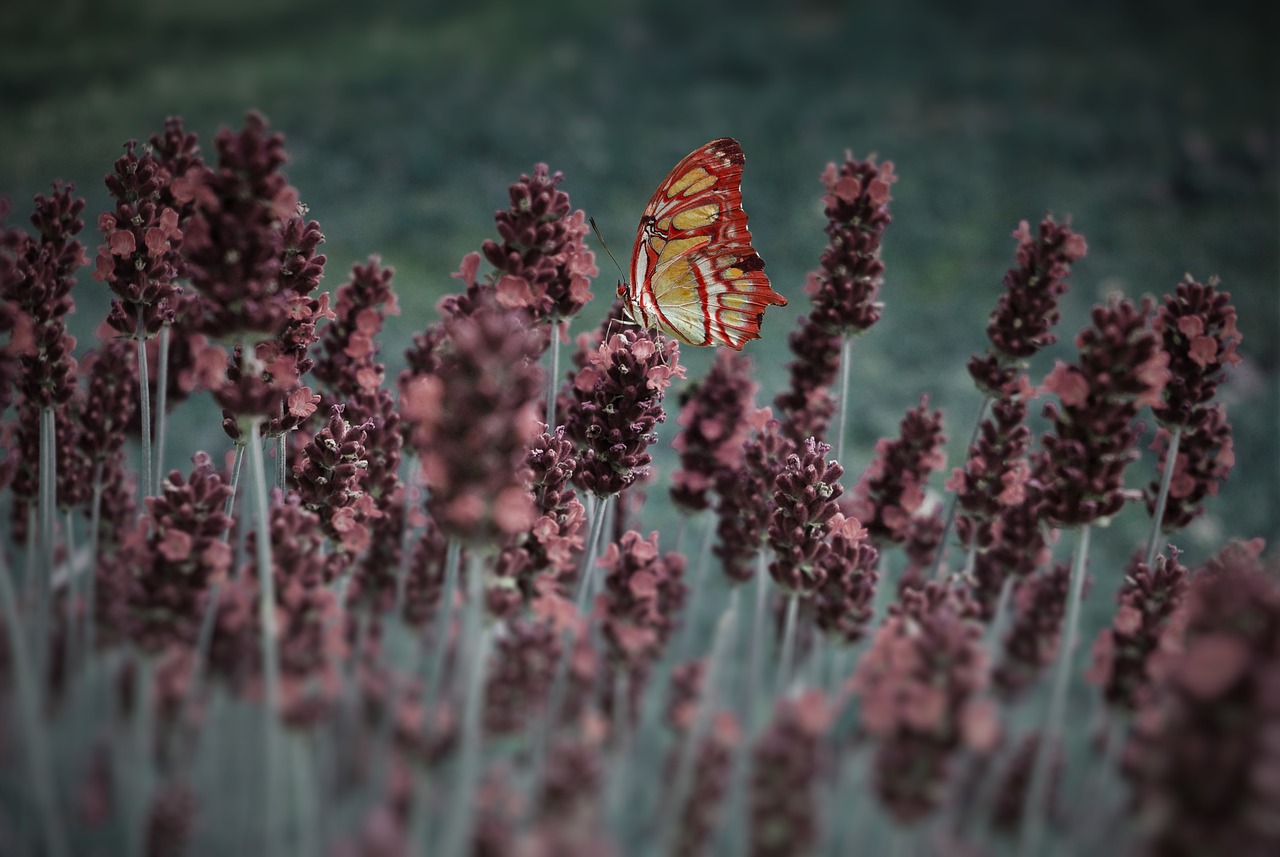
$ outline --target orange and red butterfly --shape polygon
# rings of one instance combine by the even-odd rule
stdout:
[[[632,254],[630,284],[619,283],[618,293],[631,320],[644,327],[653,328],[691,345],[725,345],[740,350],[746,342],[757,338],[765,309],[771,305],[785,306],[788,300],[774,291],[763,269],[765,264],[752,245],[739,185],[745,159],[739,142],[728,137],[711,141],[682,159],[655,191],[642,216]]]

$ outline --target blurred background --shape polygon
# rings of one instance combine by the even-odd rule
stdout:
[[[1280,446],[1280,212],[1277,189],[1277,12],[1264,3],[1088,2],[1057,4],[792,3],[772,11],[738,3],[508,4],[479,1],[421,3],[413,12],[385,2],[226,0],[215,3],[45,1],[10,4],[0,38],[0,192],[15,203],[8,223],[25,225],[31,198],[57,178],[73,181],[89,199],[83,240],[94,252],[96,215],[108,206],[102,180],[125,140],[158,133],[166,116],[181,114],[210,157],[218,127],[239,127],[247,110],[260,109],[287,138],[290,179],[327,235],[325,288],[334,289],[372,252],[394,267],[403,310],[381,341],[392,378],[413,333],[431,323],[460,259],[493,233],[492,212],[507,205],[507,186],[539,161],[563,172],[572,203],[594,217],[624,266],[642,207],[676,159],[715,136],[737,136],[747,155],[743,193],[757,247],[790,306],[769,311],[761,340],[749,346],[767,404],[786,381],[787,335],[808,303],[800,289],[824,246],[820,172],[847,150],[896,162],[892,225],[885,236],[884,318],[856,344],[846,488],[866,466],[876,437],[896,432],[902,413],[925,393],[948,414],[949,468],[960,461],[980,398],[963,368],[970,353],[986,348],[985,325],[1014,252],[1013,229],[1050,211],[1087,237],[1090,254],[1076,266],[1055,347],[1036,357],[1033,378],[1073,355],[1072,338],[1088,321],[1088,307],[1112,293],[1161,297],[1184,276],[1220,276],[1240,308],[1244,360],[1221,391],[1235,428],[1238,466],[1202,519],[1174,539],[1196,564],[1232,535],[1279,540]],[[1093,573],[1105,591],[1090,600],[1104,611],[1124,558],[1146,536],[1146,512],[1137,503],[1095,539]],[[211,403],[179,407],[168,461],[178,467],[195,448],[226,448]],[[89,348],[109,295],[85,270],[72,331]],[[573,333],[594,327],[610,303],[618,274],[597,247],[601,275]],[[672,463],[673,417],[664,428],[654,500],[663,500]],[[705,373],[711,353],[685,349],[691,380]],[[1155,474],[1149,453],[1128,475],[1136,489]],[[675,513],[655,501],[645,525],[660,526]]]

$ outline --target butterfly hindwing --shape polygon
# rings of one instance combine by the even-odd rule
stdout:
[[[633,251],[631,283],[623,295],[634,320],[647,327],[655,327],[693,345],[727,345],[739,350],[747,341],[758,337],[761,318],[768,305],[786,305],[786,299],[772,290],[761,258],[751,245],[746,214],[742,207],[740,185],[744,158],[740,145],[731,138],[720,138],[694,151],[678,164],[657,189],[644,212]]]

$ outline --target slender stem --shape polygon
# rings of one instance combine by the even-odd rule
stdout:
[[[89,572],[87,577],[85,594],[86,608],[84,643],[84,654],[86,659],[91,658],[96,646],[96,579],[98,568],[102,501],[103,495],[103,463],[99,462],[95,464],[92,502],[90,517],[90,529]]]
[[[151,496],[154,486],[152,471],[153,454],[148,361],[146,350],[146,333],[143,304],[138,304],[136,310],[136,331],[140,414],[143,476],[141,487],[142,497]]]
[[[757,724],[758,701],[763,683],[762,676],[764,630],[769,580],[767,569],[768,560],[765,550],[761,549],[757,557],[756,589],[749,645],[747,684],[744,723],[750,734],[754,734]]]
[[[53,598],[52,589],[56,551],[55,521],[57,472],[56,461],[56,415],[53,406],[47,406],[40,410],[40,426],[38,516],[39,526],[38,538],[40,562],[37,571],[37,606],[34,633],[34,655],[37,675],[43,682],[52,625]]]
[[[157,398],[155,414],[154,461],[153,475],[154,483],[149,489],[152,495],[160,495],[160,485],[164,472],[164,458],[167,423],[167,392],[169,368],[170,338],[170,324],[164,324],[159,334],[159,348],[157,374]]]
[[[838,399],[838,418],[835,447],[836,451],[836,461],[844,463],[843,455],[846,436],[847,415],[850,389],[852,345],[854,340],[852,335],[846,333],[842,338],[840,360],[840,389]]]
[[[577,585],[576,605],[580,613],[588,609],[593,594],[596,574],[596,560],[598,556],[599,546],[612,496],[601,496],[596,498],[594,506],[594,513],[591,519],[587,547]]]
[[[479,780],[484,696],[489,632],[483,626],[484,602],[484,569],[479,550],[472,550],[469,557],[467,581],[468,596],[464,616],[464,639],[466,646],[467,681],[462,709],[461,740],[454,781],[450,790],[450,806],[442,841],[441,853],[447,857],[460,857],[469,850],[475,819],[475,792]]]
[[[276,485],[283,493],[286,489],[287,475],[287,465],[288,431],[283,431],[276,437],[276,468],[275,479]]]
[[[735,587],[731,592],[729,601],[718,622],[703,681],[703,689],[695,711],[694,720],[690,730],[681,743],[676,774],[670,794],[669,812],[663,814],[668,818],[680,819],[692,786],[698,754],[710,725],[712,715],[718,703],[718,685],[725,655],[730,647],[736,626],[739,588]],[[666,825],[667,837],[664,853],[673,854],[682,825],[674,823]]]
[[[323,852],[320,842],[320,818],[317,805],[317,792],[315,771],[312,762],[313,753],[307,745],[308,733],[298,732],[292,736],[291,750],[296,819],[297,845],[296,853],[301,857],[310,857]]]
[[[715,532],[715,522],[706,515],[702,516],[705,527],[689,586],[684,614],[685,618],[681,631],[677,651],[688,657],[696,655],[698,619],[698,611],[701,593],[707,586],[706,580],[708,576],[709,559]]]
[[[557,425],[556,420],[556,399],[559,382],[560,335],[562,322],[557,316],[553,315],[551,321],[551,328],[549,350],[549,356],[550,370],[547,377],[545,420],[549,431],[554,431]]]
[[[1172,479],[1176,466],[1182,431],[1182,426],[1175,426],[1172,430],[1163,459],[1164,465],[1155,508],[1153,514],[1153,522],[1145,557],[1145,564],[1150,568],[1161,545],[1162,540],[1160,536]]]
[[[780,696],[786,693],[787,688],[790,683],[794,656],[796,629],[800,596],[795,593],[788,593],[787,602],[776,689],[776,694]]]
[[[264,684],[264,720],[266,731],[263,757],[265,790],[264,807],[268,844],[272,844],[270,832],[275,821],[276,751],[277,719],[279,712],[279,689],[277,636],[270,522],[270,512],[260,431],[261,419],[255,418],[250,421],[248,452],[250,469],[254,487],[257,531],[255,541],[259,591],[259,616],[261,628]]]
[[[21,614],[3,551],[0,551],[0,603],[8,636],[11,667],[14,673],[18,712],[22,726],[19,735],[26,735],[19,743],[28,766],[28,774],[47,852],[52,857],[63,857],[69,853],[64,828],[59,821],[52,773],[54,769],[44,719],[41,715],[40,687],[42,683],[32,669],[36,664],[28,652]]]
[[[946,570],[943,564],[943,558],[946,551],[947,542],[954,524],[958,502],[958,493],[953,492],[948,501],[948,505],[943,528],[929,574],[933,579],[940,579]],[[991,398],[991,394],[985,394],[980,404],[966,451],[966,457],[978,439],[986,410]]]
[[[433,712],[436,694],[442,678],[448,648],[453,602],[458,580],[461,551],[460,542],[455,538],[450,537],[447,543],[445,563],[443,589],[433,622],[433,627],[430,657],[428,661],[424,702],[424,711]]]
[[[1076,555],[1071,574],[1067,614],[1061,634],[1061,644],[1047,712],[1034,760],[1028,789],[1018,853],[1024,857],[1032,857],[1041,854],[1047,813],[1046,800],[1050,786],[1053,754],[1063,724],[1078,630],[1079,618],[1091,528],[1085,523],[1080,529]]]

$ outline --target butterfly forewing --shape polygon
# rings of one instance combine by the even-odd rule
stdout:
[[[692,152],[676,166],[658,188],[644,211],[633,250],[630,283],[623,295],[631,318],[644,326],[657,328],[692,345],[727,345],[739,350],[747,341],[758,338],[762,316],[768,305],[786,305],[786,299],[772,290],[761,258],[751,245],[746,214],[742,207],[740,186],[744,157],[739,143],[731,138],[720,138]]]

